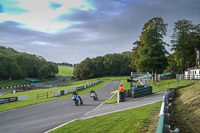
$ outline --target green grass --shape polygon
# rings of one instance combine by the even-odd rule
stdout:
[[[73,70],[74,68],[73,67],[65,66],[58,66],[59,73],[57,73],[63,76],[73,76]]]
[[[173,129],[173,130],[177,127],[179,128],[181,133],[190,133],[188,132],[194,133],[198,133],[200,130],[200,82],[197,83],[191,86],[180,89],[176,91],[177,97],[173,100],[172,105],[170,108],[170,121],[171,129]]]
[[[178,86],[185,86],[192,83],[197,83],[197,81],[184,80],[180,80],[179,83],[176,79],[172,79],[170,80],[155,81],[154,82],[150,81],[149,84],[152,85],[153,89],[153,93],[164,91],[165,91],[169,88],[176,88]]]
[[[26,95],[28,96],[28,100],[23,101],[11,102],[13,103],[0,104],[0,112],[12,109],[28,106],[41,103],[50,101],[64,98],[69,97],[71,97],[71,94],[64,95],[59,97],[53,97],[41,99],[37,99],[37,94],[51,92],[51,90],[54,94],[56,91],[70,89],[85,85],[88,82],[90,82],[98,80],[99,79],[91,79],[89,80],[85,80],[72,82],[68,84],[65,85],[67,86],[55,87],[57,88],[41,89],[37,89],[29,91],[12,94],[5,95],[1,95],[0,98],[10,97],[14,97]],[[95,90],[108,83],[111,79],[110,79],[106,78],[108,79],[103,79],[103,81],[95,85],[85,89],[78,91],[76,91],[80,94],[82,94],[89,93],[91,88],[92,89]]]
[[[152,119],[155,114],[155,110],[156,110],[160,109],[161,103],[162,102],[158,102],[156,103],[141,107],[115,113],[105,115],[88,119],[76,121],[68,124],[62,127],[50,132],[51,133],[69,133],[73,132],[78,133],[142,133],[146,131]]]

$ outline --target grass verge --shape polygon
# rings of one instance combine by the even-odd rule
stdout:
[[[148,131],[148,127],[152,120],[156,110],[160,109],[161,103],[162,102],[158,102],[156,103],[137,108],[131,109],[125,111],[121,111],[119,112],[106,115],[92,118],[83,120],[76,121],[68,124],[62,127],[50,132],[51,133],[69,133],[73,132],[80,133],[86,132],[93,133],[126,133],[143,133],[147,131]]]
[[[150,86],[151,84],[153,88],[153,93],[159,92],[161,91],[165,91],[169,88],[176,88],[178,86],[184,86],[188,85],[192,83],[197,83],[197,81],[183,80],[178,81],[175,79],[169,79],[171,80],[166,80],[149,82]]]
[[[179,128],[181,133],[199,133],[200,129],[200,84],[198,81],[198,83],[191,86],[180,89],[176,91],[176,93],[178,96],[173,100],[172,105],[170,109],[170,121],[171,129]]]

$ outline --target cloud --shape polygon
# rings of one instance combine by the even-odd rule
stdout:
[[[39,5],[37,1],[31,0],[22,0],[19,7],[28,11],[27,13],[23,13],[20,15],[5,16],[5,14],[0,14],[0,45],[12,47],[18,50],[42,56],[48,60],[59,62],[79,63],[87,57],[92,58],[98,56],[102,56],[109,53],[120,53],[126,51],[130,51],[132,48],[132,43],[139,39],[143,26],[151,18],[159,16],[163,18],[165,23],[168,23],[168,31],[167,36],[163,39],[168,43],[170,43],[170,37],[173,32],[174,23],[180,19],[185,19],[192,20],[194,24],[199,24],[200,20],[199,16],[200,8],[200,0],[194,0],[189,1],[183,0],[109,0],[87,0],[83,1],[79,0],[75,0],[70,4],[66,3],[66,1],[55,0],[51,0],[55,5],[50,6],[48,0],[41,0]],[[57,3],[63,6],[56,5]]]
[[[63,5],[61,3],[51,2],[50,1],[50,6],[52,10],[56,10],[56,9],[61,7]]]

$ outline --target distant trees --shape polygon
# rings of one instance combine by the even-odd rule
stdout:
[[[58,69],[56,64],[51,62],[47,62],[43,57],[29,54],[25,53],[18,52],[11,48],[7,48],[2,46],[0,46],[0,79],[21,79],[26,77],[39,78],[47,78],[53,76],[54,76],[54,74],[58,73]]]
[[[65,65],[66,66],[73,67],[73,64],[68,63],[64,62],[60,63],[57,63],[57,65]]]
[[[110,76],[129,75],[132,69],[130,68],[131,56],[131,52],[125,52],[121,54],[108,54],[102,57],[100,56],[97,57],[92,59],[88,58],[87,58],[79,64],[75,65],[74,71],[74,75],[76,78],[77,79],[85,79],[98,77],[103,76]]]

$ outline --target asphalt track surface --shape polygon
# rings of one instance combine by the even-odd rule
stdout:
[[[94,101],[90,96],[89,94],[80,95],[83,101],[83,105],[75,106],[74,102],[73,102],[71,97],[49,102],[44,103],[26,107],[21,108],[3,112],[0,112],[0,133],[42,133],[53,128],[77,118],[81,117],[82,116],[95,108],[103,102],[109,97],[111,96],[111,92],[116,90],[118,89],[121,82],[122,81],[112,81],[100,88],[96,91],[97,94],[99,99],[98,101]]]

